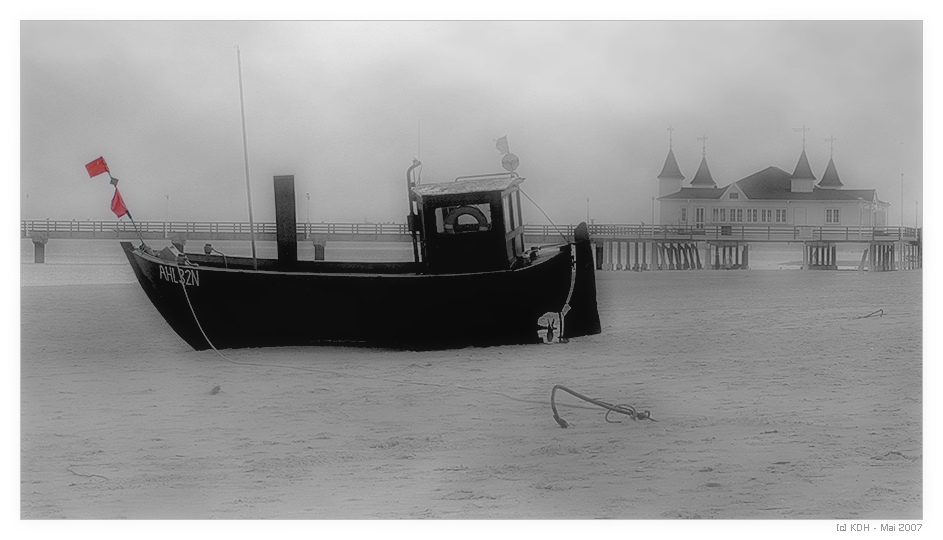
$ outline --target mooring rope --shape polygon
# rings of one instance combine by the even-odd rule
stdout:
[[[228,269],[228,263],[227,256],[223,253],[215,248],[211,248],[211,251],[217,253],[222,256],[224,264],[224,267]]]
[[[520,193],[522,194],[541,212],[551,225],[564,240],[566,243],[570,243],[568,239],[541,207],[521,189],[519,188]]]
[[[178,279],[184,292],[185,297],[188,305],[194,318],[195,323],[206,341],[215,352],[220,356],[228,361],[229,361],[214,345],[205,332],[200,323],[189,297],[186,287],[182,278],[182,272],[178,263],[176,267],[178,271]]]
[[[639,413],[632,405],[622,404],[615,405],[596,399],[590,398],[561,385],[555,385],[552,390],[550,402],[554,418],[561,428],[567,428],[569,424],[559,416],[555,404],[555,392],[559,389],[564,391],[578,398],[603,408],[607,409],[605,420],[610,423],[620,423],[616,421],[609,420],[609,413],[614,412],[626,415],[635,420],[647,419],[653,421],[658,421],[651,418],[649,409]]]

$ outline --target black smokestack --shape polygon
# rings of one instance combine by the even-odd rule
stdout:
[[[297,239],[294,175],[274,176],[276,220],[276,230],[277,250],[279,266],[283,268],[293,266],[297,261]]]

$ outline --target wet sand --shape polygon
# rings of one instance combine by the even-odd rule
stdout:
[[[260,349],[195,353],[170,330],[136,284],[22,286],[21,443],[21,518],[534,519],[917,519],[922,518],[921,272],[704,271],[678,272],[599,272],[598,285],[603,334],[559,344],[416,352],[337,347]],[[573,407],[586,404],[559,392],[556,405],[570,427],[562,430],[552,418],[548,397],[556,383],[604,401],[650,410],[655,421],[606,422],[604,410]],[[883,316],[861,317],[882,308]]]

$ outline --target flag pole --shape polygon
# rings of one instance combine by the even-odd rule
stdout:
[[[253,268],[257,270],[256,246],[255,240],[253,214],[252,209],[250,180],[249,173],[249,163],[247,141],[246,120],[245,113],[240,50],[237,44],[236,48],[237,54],[237,63],[239,80],[240,100],[242,128],[244,156],[245,174],[247,190],[248,208],[250,227],[250,234],[253,263]]]
[[[131,211],[127,211],[127,214],[131,221],[133,226],[141,241],[142,245],[146,244],[142,236],[140,231],[137,226],[130,212]]]
[[[125,214],[128,216],[132,223],[134,229],[138,236],[141,241],[142,245],[146,244],[141,233],[134,220],[130,212],[124,204],[122,199],[121,199],[118,191],[116,179],[114,179],[111,175],[109,170],[107,175],[112,179],[112,183],[115,188],[115,195],[121,202],[122,207],[124,207]],[[119,221],[121,216],[118,216]],[[114,207],[112,209],[114,212]]]

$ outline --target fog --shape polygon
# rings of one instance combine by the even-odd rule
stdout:
[[[253,210],[257,221],[274,220],[272,176],[295,174],[298,220],[337,222],[403,222],[406,211],[405,172],[413,157],[421,158],[423,183],[451,181],[457,176],[502,171],[494,140],[507,135],[510,149],[519,157],[524,190],[557,223],[575,223],[587,217],[602,223],[650,222],[658,175],[668,150],[671,126],[674,152],[689,182],[702,155],[702,135],[712,176],[721,187],[771,165],[792,172],[802,148],[802,126],[806,126],[806,150],[815,175],[820,179],[829,158],[829,137],[834,137],[834,160],[845,188],[877,188],[879,198],[890,203],[889,224],[913,225],[922,190],[922,22],[748,22],[74,22],[21,22],[21,217],[25,219],[115,219],[108,207],[113,190],[106,175],[89,178],[83,165],[103,155],[135,220],[242,221],[248,220],[236,49],[241,51]],[[524,208],[528,223],[547,223],[538,210]]]

